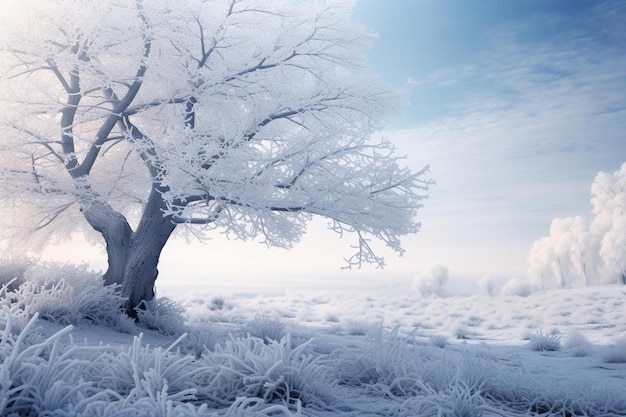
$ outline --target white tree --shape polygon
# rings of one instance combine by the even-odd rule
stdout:
[[[492,277],[487,276],[483,276],[478,281],[478,286],[479,294],[484,295],[494,298],[496,291],[495,283]]]
[[[592,201],[594,217],[590,227],[590,233],[605,269],[606,281],[616,283],[626,284],[626,162],[619,169],[613,173],[600,172],[596,177],[592,185]]]
[[[532,294],[534,290],[530,283],[524,280],[516,279],[510,279],[501,287],[500,291],[500,295],[506,297],[513,296],[522,297],[526,297]]]
[[[173,3],[155,0],[105,0],[86,4],[81,0],[3,0],[0,40],[1,200],[11,223],[59,232],[87,224],[103,237],[109,262],[104,282],[120,285],[130,315],[141,301],[152,299],[159,254],[177,225],[196,226],[198,235],[218,229],[237,239],[261,238],[269,245],[289,247],[304,233],[307,221],[314,215],[329,218],[332,231],[356,235],[356,253],[348,259],[350,266],[370,262],[383,266],[383,260],[370,248],[370,238],[378,239],[401,254],[399,236],[419,230],[415,216],[431,183],[424,170],[414,173],[400,166],[390,142],[369,140],[396,99],[367,67],[363,52],[372,36],[350,19],[351,4],[341,1],[189,0]]]
[[[560,271],[555,271],[554,243],[551,236],[545,236],[535,241],[530,252],[528,260],[528,275],[531,282],[538,287],[543,289],[548,288],[553,288],[559,286],[560,275]]]
[[[553,219],[550,229],[550,235],[535,242],[530,252],[528,273],[531,281],[542,288],[579,286],[602,283],[617,283],[626,284],[626,162],[614,173],[600,172],[595,178],[591,189],[592,193],[593,217],[590,224],[581,216]]]
[[[417,277],[414,282],[414,288],[424,297],[433,296],[437,296],[439,297],[443,295],[443,290],[449,279],[449,269],[442,265],[438,265],[431,267],[427,270],[422,275]]]
[[[529,264],[528,273],[531,280],[535,285],[541,288],[558,288],[586,286],[595,280],[596,261],[594,261],[594,252],[590,246],[588,227],[584,218],[580,216],[560,218],[553,219],[550,228],[550,235],[539,239],[532,247],[528,262]]]

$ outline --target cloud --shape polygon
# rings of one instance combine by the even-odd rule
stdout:
[[[388,133],[412,159],[421,162],[430,159],[443,165],[454,165],[454,176],[488,184],[499,178],[515,183],[532,182],[536,185],[556,180],[565,182],[573,173],[576,179],[586,181],[601,168],[614,168],[622,162],[626,127],[626,72],[626,31],[616,24],[626,18],[626,6],[599,4],[590,16],[579,17],[575,22],[552,16],[540,16],[522,24],[510,24],[493,31],[492,43],[470,65],[459,68],[453,75],[451,69],[445,69],[457,88],[464,90],[464,99],[450,104],[451,114],[407,130]],[[545,36],[530,36],[537,31],[543,32]],[[559,30],[560,25],[572,28],[565,31]]]
[[[500,253],[502,244],[512,248],[506,259],[516,264],[520,271],[525,270],[525,260],[532,241],[547,232],[551,218],[589,212],[589,184],[597,171],[616,169],[626,158],[626,72],[626,30],[620,25],[626,18],[626,6],[612,2],[599,4],[591,13],[572,18],[555,15],[538,15],[531,19],[507,24],[492,31],[490,44],[471,62],[457,68],[446,68],[429,76],[428,96],[444,90],[448,84],[459,91],[460,100],[447,103],[447,113],[412,128],[384,133],[407,155],[410,165],[416,169],[428,163],[439,184],[434,188],[423,212],[424,230],[430,239],[427,244],[415,243],[415,251],[423,250],[426,245],[438,246],[458,261],[444,259],[440,260],[456,269],[472,261],[464,254],[478,246],[488,253],[479,256],[482,261],[489,262],[489,253]],[[418,81],[415,95],[424,91],[425,86]]]

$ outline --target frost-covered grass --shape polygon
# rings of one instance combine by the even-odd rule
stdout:
[[[90,271],[85,264],[79,266],[66,264],[50,263],[39,265],[32,265],[22,264],[21,268],[12,267],[12,271],[20,271],[13,279],[6,279],[0,290],[0,307],[7,308],[18,316],[29,318],[37,314],[41,318],[63,324],[93,323],[115,328],[120,322],[122,327],[126,327],[124,318],[121,313],[122,298],[117,295],[114,287],[104,286],[101,274]],[[26,324],[22,319],[21,326]]]
[[[592,354],[594,349],[593,344],[589,342],[587,338],[578,330],[572,330],[568,335],[565,341],[565,347],[571,351],[574,356],[580,357],[584,357]]]
[[[534,351],[538,351],[542,352],[547,351],[556,351],[561,349],[561,337],[557,334],[545,334],[540,330],[533,334],[529,336],[529,347]]]
[[[626,416],[624,343],[620,338],[626,328],[622,307],[626,288],[575,290],[532,294],[527,297],[463,297],[426,299],[407,296],[380,298],[372,296],[301,294],[269,297],[227,296],[160,298],[144,307],[140,326],[122,320],[115,309],[105,312],[105,305],[120,302],[116,295],[103,287],[98,276],[84,268],[53,265],[39,270],[47,279],[28,276],[18,289],[3,288],[0,303],[0,415],[109,416],[418,416]],[[454,336],[463,327],[464,338]],[[521,340],[525,330],[530,340]]]
[[[610,346],[607,352],[603,355],[603,360],[605,363],[620,364],[626,364],[626,339],[623,339],[615,344]]]

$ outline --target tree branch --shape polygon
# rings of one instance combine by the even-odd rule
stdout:
[[[146,103],[130,107],[121,113],[121,116],[124,117],[131,116],[139,113],[147,109],[157,107],[166,104],[181,104],[185,103],[190,99],[187,97],[182,97],[180,98],[174,98],[163,100],[156,100],[149,103]]]
[[[74,144],[73,129],[74,121],[78,105],[82,97],[79,92],[80,90],[80,76],[78,68],[76,67],[70,72],[70,90],[66,105],[62,111],[61,125],[62,133],[61,143],[64,156],[64,164],[67,171],[75,178],[75,170],[78,166],[78,161],[76,157]]]
[[[130,120],[129,117],[124,117],[124,119],[119,121],[118,122],[123,132],[126,132],[132,142],[141,142],[146,145],[140,148],[139,154],[141,158],[146,164],[153,179],[158,176],[158,169],[154,163],[154,162],[157,157],[157,153],[155,149],[154,144],[150,138],[142,133]]]
[[[137,7],[140,18],[144,24],[144,43],[143,48],[142,61],[134,77],[133,82],[122,99],[116,102],[112,111],[98,131],[94,142],[80,165],[75,171],[74,177],[88,176],[97,158],[103,144],[107,142],[110,133],[137,95],[143,83],[143,78],[147,70],[147,59],[150,55],[151,50],[152,40],[148,32],[150,26],[144,14],[142,0],[137,0]]]
[[[50,58],[45,61],[49,64],[48,70],[49,69],[54,73],[58,80],[61,84],[66,92],[66,93],[71,94],[75,92],[65,78],[61,73],[53,59]],[[44,69],[46,68],[45,66]]]

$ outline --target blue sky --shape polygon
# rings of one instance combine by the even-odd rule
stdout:
[[[408,258],[414,258],[418,270],[431,262],[449,265],[453,277],[470,279],[485,275],[503,279],[524,276],[526,258],[533,241],[547,233],[551,218],[589,213],[590,184],[599,170],[614,171],[626,160],[626,7],[623,2],[553,1],[391,1],[359,0],[356,9],[356,16],[379,34],[370,55],[373,65],[385,80],[396,85],[411,77],[414,85],[407,99],[409,104],[404,114],[392,120],[386,133],[407,156],[411,165],[429,164],[438,182],[422,214],[423,230],[417,237],[408,239]]]
[[[311,226],[309,234],[291,251],[268,249],[254,242],[227,242],[218,237],[205,245],[170,242],[162,255],[160,286],[173,288],[180,279],[206,280],[206,286],[264,287],[270,281],[277,290],[305,283],[310,286],[404,286],[430,265],[442,264],[450,267],[452,289],[464,289],[484,275],[502,280],[525,277],[527,257],[533,242],[548,232],[551,218],[589,213],[590,186],[597,171],[616,171],[626,157],[626,1],[541,0],[504,1],[500,0],[357,0],[354,17],[379,35],[368,55],[379,76],[395,87],[412,84],[405,111],[392,119],[381,134],[393,140],[415,170],[428,163],[437,182],[420,216],[424,227],[419,234],[403,239],[407,254],[401,259],[390,253],[386,270],[341,271],[342,257],[349,254],[351,241],[338,239],[320,220]]]
[[[411,78],[418,83],[411,98],[412,108],[393,124],[400,126],[411,126],[437,117],[450,115],[450,103],[463,99],[469,85],[460,85],[452,82],[451,76],[468,67],[478,70],[482,65],[481,59],[488,59],[498,46],[537,46],[551,43],[556,53],[563,36],[587,32],[601,42],[603,37],[597,32],[602,29],[602,22],[595,19],[599,17],[614,19],[613,24],[618,23],[616,17],[603,16],[599,2],[574,0],[556,1],[552,0],[516,1],[482,0],[470,1],[448,0],[436,1],[414,0],[358,0],[355,9],[355,17],[377,33],[379,37],[369,55],[373,66],[386,80],[394,85],[401,85]],[[542,68],[538,67],[534,70],[552,71],[549,67]],[[496,54],[493,59],[502,58]],[[499,93],[508,92],[502,88]],[[432,83],[437,78],[440,83]]]

